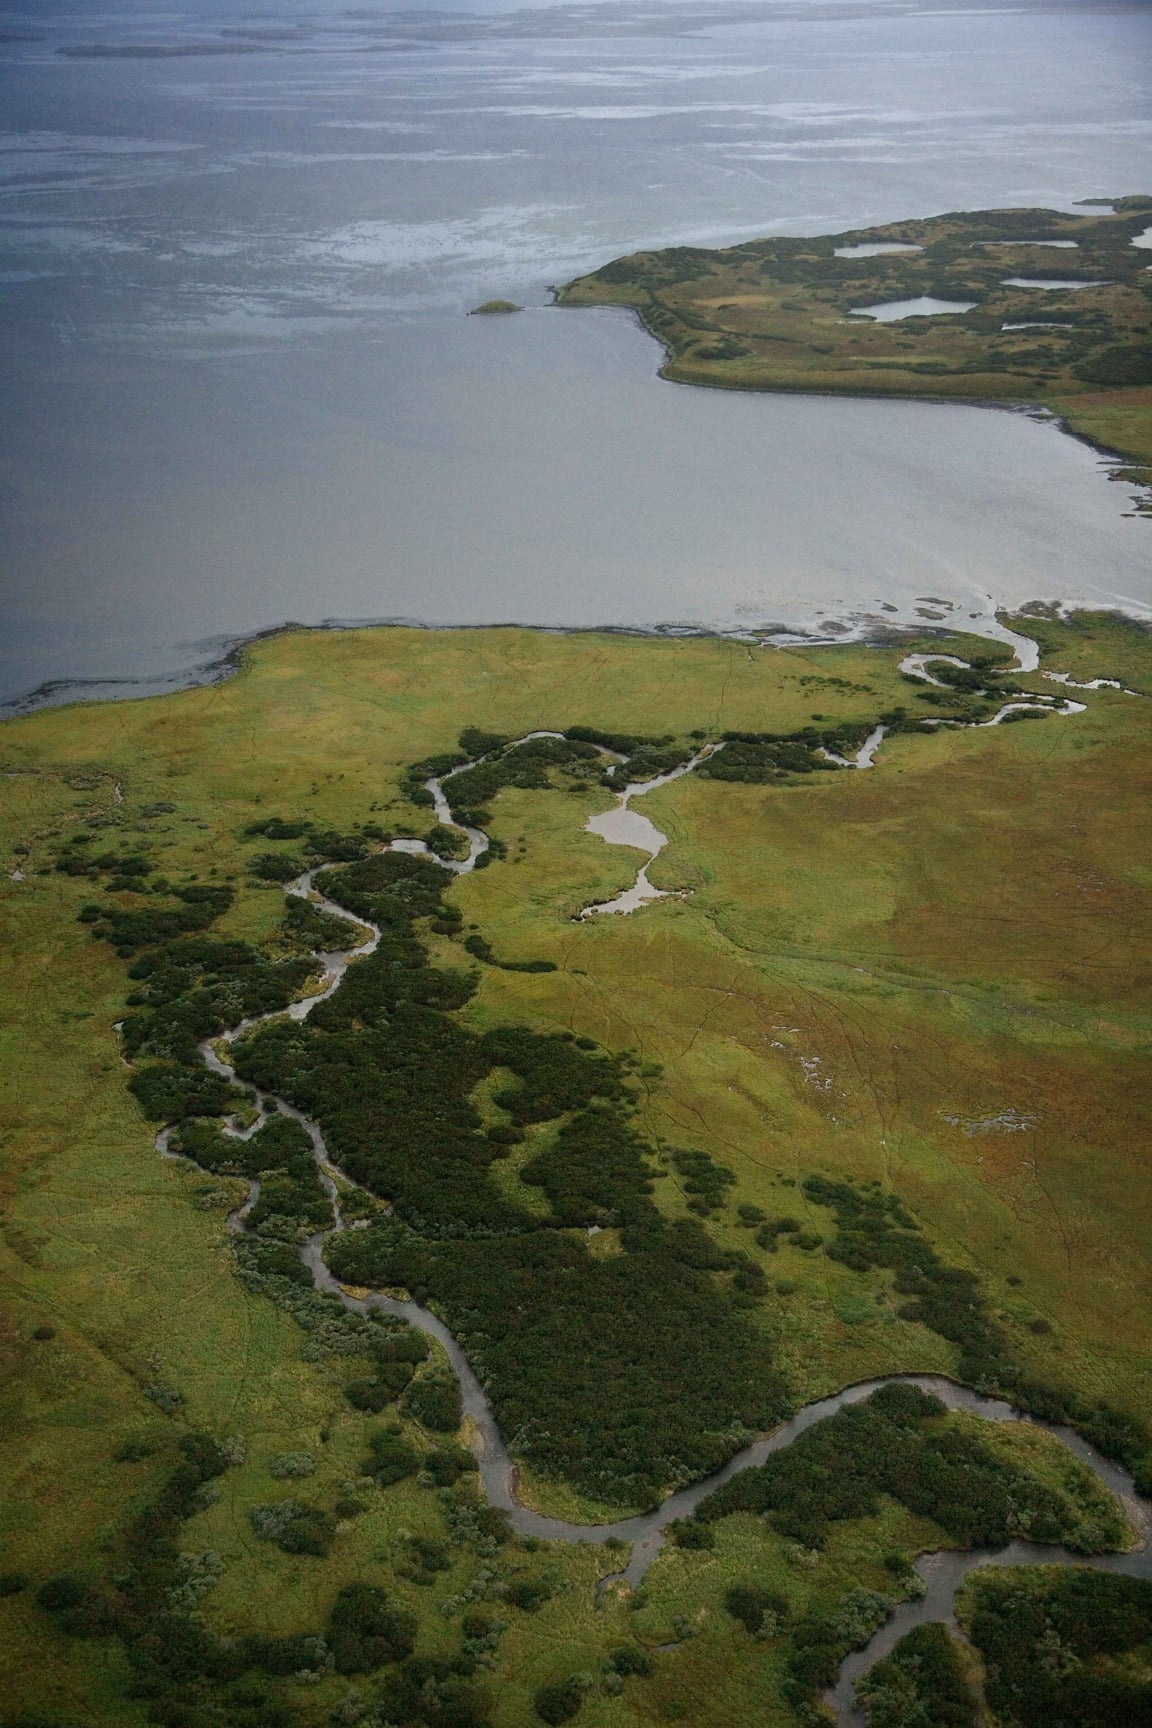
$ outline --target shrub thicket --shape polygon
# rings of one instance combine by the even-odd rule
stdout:
[[[372,1672],[390,1662],[401,1660],[411,1654],[414,1647],[418,1623],[415,1615],[396,1606],[383,1590],[368,1583],[353,1582],[341,1589],[329,1613],[328,1641],[336,1671],[346,1674]]]
[[[975,1728],[976,1703],[965,1676],[957,1647],[945,1626],[933,1622],[914,1628],[902,1638],[889,1655],[876,1663],[856,1684],[856,1695],[865,1712],[869,1728]]]
[[[699,1505],[695,1517],[705,1523],[739,1510],[759,1513],[779,1531],[810,1548],[822,1547],[833,1523],[877,1513],[881,1494],[890,1496],[918,1515],[932,1519],[956,1546],[1000,1547],[1015,1536],[1084,1547],[1081,1507],[986,1446],[978,1434],[947,1421],[940,1401],[911,1384],[894,1383],[812,1427],[761,1466],[739,1473]],[[1114,1539],[1122,1540],[1122,1526],[1117,1521]]]
[[[896,1269],[895,1290],[910,1299],[899,1309],[902,1317],[925,1325],[959,1347],[957,1378],[982,1392],[1003,1395],[1021,1409],[1044,1420],[1073,1425],[1107,1455],[1121,1461],[1135,1473],[1138,1487],[1152,1487],[1152,1427],[1104,1402],[1049,1383],[1018,1366],[1009,1338],[989,1313],[976,1276],[968,1271],[945,1265],[899,1200],[874,1185],[860,1186],[815,1175],[804,1180],[803,1189],[810,1200],[833,1211],[838,1233],[825,1252],[857,1272],[880,1266]]]
[[[985,1661],[988,1701],[998,1718],[1026,1728],[1145,1728],[1152,1723],[1152,1682],[1148,1677],[1149,1654],[1152,1649],[1152,1581],[1083,1569],[1031,1569],[979,1572],[967,1584],[964,1617],[970,1637]]]

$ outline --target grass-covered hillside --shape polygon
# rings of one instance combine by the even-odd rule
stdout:
[[[563,287],[560,304],[632,306],[669,352],[663,375],[681,382],[763,390],[834,391],[1045,404],[1064,417],[1072,429],[1132,459],[1131,479],[1152,480],[1152,252],[1133,244],[1152,224],[1152,197],[1126,197],[1082,216],[1035,208],[963,212],[810,238],[774,237],[719,250],[679,247],[622,257]],[[881,322],[852,314],[859,308],[923,298],[970,305],[967,311]],[[1068,287],[1024,286],[1048,278]]]
[[[198,1061],[196,1041],[306,994],[339,920],[284,896],[283,882],[315,863],[333,902],[382,926],[382,943],[305,1023],[271,1022],[231,1047],[235,1066],[318,1120],[350,1185],[328,1263],[349,1286],[413,1290],[466,1345],[517,1460],[522,1500],[554,1516],[600,1523],[659,1498],[787,1410],[849,1382],[897,1370],[942,1370],[1071,1421],[1146,1477],[1152,1324],[1148,1286],[1147,891],[1151,635],[1110,617],[1037,617],[1042,672],[1011,675],[1001,645],[945,633],[911,645],[777,650],[746,642],[485,631],[290,632],[254,646],[234,680],[160,699],[44,710],[0,727],[1,1142],[0,1723],[78,1728],[313,1728],[344,1723],[507,1728],[578,1718],[582,1728],[815,1722],[826,1678],[913,1585],[915,1552],[1030,1533],[1089,1552],[1129,1541],[1117,1509],[1056,1441],[892,1394],[807,1436],[677,1530],[637,1591],[594,1585],[628,1558],[618,1547],[517,1538],[484,1504],[447,1363],[400,1324],[358,1321],[314,1294],[294,1250],[332,1217],[300,1129],[282,1118],[241,1143],[219,1134],[220,1113],[248,1107]],[[577,917],[629,884],[642,857],[584,831],[612,801],[598,739],[649,773],[729,734],[723,752],[637,805],[671,837],[650,873],[672,895],[625,917]],[[488,865],[458,878],[380,843],[408,834],[450,857],[460,846],[420,795],[426,773],[485,751],[452,800],[494,839]],[[1044,669],[1127,688],[1071,691],[1085,711],[978,729],[921,723],[988,718],[1006,686],[1064,696]],[[938,687],[908,680],[898,663],[910,646],[981,662]],[[891,729],[867,772],[830,764],[882,718]],[[256,1174],[261,1195],[239,1243],[224,1222]],[[538,727],[570,734],[530,754],[508,745]],[[194,1163],[161,1159],[154,1138],[164,1125]]]

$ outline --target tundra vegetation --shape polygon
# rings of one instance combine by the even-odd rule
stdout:
[[[6,1496],[0,1524],[5,1708],[11,1721],[112,1724],[492,1723],[815,1721],[824,1679],[914,1585],[914,1553],[1025,1532],[1091,1553],[1127,1542],[1115,1509],[1065,1450],[1038,1431],[952,1416],[905,1386],[846,1412],[723,1490],[678,1529],[637,1593],[593,1585],[623,1563],[617,1551],[519,1539],[482,1499],[457,1392],[439,1350],[395,1319],[362,1319],[314,1289],[296,1248],[331,1218],[302,1127],[285,1115],[255,1126],[247,1094],[203,1067],[196,1045],[307,993],[338,920],[281,889],[307,866],[330,899],[381,926],[383,941],[305,1021],[270,1020],[232,1046],[237,1068],[321,1124],[359,1228],[330,1239],[329,1261],[342,1280],[407,1288],[438,1308],[474,1360],[536,1505],[596,1522],[657,1499],[805,1400],[870,1373],[943,1369],[1075,1424],[1138,1471],[1148,1470],[1146,1095],[1137,1083],[1145,1022],[1147,698],[1106,689],[1084,694],[1084,714],[980,732],[922,724],[994,712],[1008,686],[1053,693],[1042,676],[1004,675],[996,648],[949,632],[893,647],[775,651],[735,642],[378,631],[261,642],[234,683],[159,700],[41,712],[4,727],[5,1039]],[[638,858],[583,831],[616,778],[645,778],[728,736],[724,751],[643,804],[671,839],[652,876],[685,893],[620,920],[575,917],[629,882]],[[1044,668],[1141,687],[1152,669],[1148,636],[1111,619],[1043,617]],[[387,836],[431,836],[422,780],[467,762],[444,790],[497,841],[491,868],[456,878],[425,857],[377,851]],[[897,670],[909,646],[983,662],[930,704]],[[1027,1674],[1037,1615],[997,1607],[998,1674]],[[1083,1671],[1139,1679],[1140,1637],[1072,1652]],[[872,771],[837,769],[820,752],[848,755],[882,715],[892,730]],[[256,1179],[261,1195],[235,1242],[223,1221]],[[163,1162],[152,1144],[159,1126],[190,1163]],[[1005,1723],[1024,1707],[989,1691]]]
[[[952,213],[827,236],[767,238],[719,250],[682,246],[621,257],[561,289],[562,306],[617,305],[632,307],[668,352],[663,375],[680,382],[756,390],[826,391],[1046,404],[1078,432],[1131,459],[1122,477],[1146,485],[1152,482],[1152,286],[1145,250],[1131,244],[1152,222],[1152,198],[1132,196],[1082,215],[1028,208]],[[859,314],[859,309],[925,297],[971,309],[882,322]]]

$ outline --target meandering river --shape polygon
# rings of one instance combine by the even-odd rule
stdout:
[[[1065,1444],[1124,1505],[1141,1545],[1131,1553],[1086,1556],[1026,1542],[1013,1542],[997,1552],[936,1552],[918,1557],[917,1569],[926,1586],[924,1596],[900,1603],[866,1647],[845,1659],[836,1687],[827,1695],[840,1728],[854,1728],[865,1721],[855,1702],[854,1683],[913,1626],[932,1620],[954,1624],[954,1593],[971,1570],[991,1564],[1076,1564],[1152,1578],[1149,1507],[1136,1495],[1131,1476],[1066,1427],[1039,1421],[940,1375],[890,1375],[859,1383],[808,1404],[772,1433],[752,1441],[710,1477],[684,1486],[646,1512],[600,1525],[582,1525],[546,1516],[523,1504],[518,1495],[517,1469],[500,1432],[490,1401],[461,1346],[441,1319],[426,1306],[377,1293],[355,1294],[339,1284],[323,1259],[328,1237],[345,1229],[335,1174],[320,1127],[284,1100],[239,1079],[226,1054],[230,1043],[275,1014],[245,1021],[198,1047],[207,1067],[250,1093],[258,1114],[248,1129],[225,1128],[242,1140],[250,1137],[269,1115],[279,1111],[304,1126],[334,1217],[333,1229],[313,1234],[299,1250],[316,1288],[361,1315],[376,1310],[402,1318],[442,1346],[460,1386],[464,1416],[469,1420],[482,1488],[490,1504],[506,1512],[514,1529],[524,1535],[564,1542],[622,1540],[632,1547],[625,1567],[601,1580],[601,1590],[617,1582],[636,1588],[662,1548],[669,1524],[691,1515],[704,1499],[734,1476],[765,1461],[816,1424],[893,1382],[911,1383],[939,1398],[946,1407],[997,1421],[1030,1421]],[[349,964],[372,953],[380,939],[379,926],[353,915],[315,889],[316,870],[303,873],[286,888],[348,923],[356,939],[347,949],[318,954],[319,987],[283,1012],[300,1021],[338,988]],[[613,810],[591,818],[586,827],[608,841],[657,856],[668,837],[631,807],[632,801],[692,771],[723,745],[711,745],[671,772],[622,787]],[[427,780],[438,820],[467,834],[470,849],[464,860],[435,862],[457,874],[469,873],[489,843],[484,832],[456,824],[442,783],[449,775]],[[632,912],[657,895],[641,866],[634,884],[611,902],[587,907],[583,915]],[[954,657],[911,656],[903,664],[910,675],[935,683],[929,668],[933,658],[963,666]],[[229,1228],[242,1233],[260,1188],[254,1180],[244,1203],[229,1215]],[[871,769],[884,729],[876,728],[849,768]],[[434,856],[421,841],[398,840],[391,848]],[[1050,702],[1049,713],[1083,712],[1083,704]],[[169,1158],[169,1129],[157,1135],[157,1150]],[[1035,644],[1022,643],[1019,659],[1034,663]],[[1007,704],[989,725],[1019,704]]]

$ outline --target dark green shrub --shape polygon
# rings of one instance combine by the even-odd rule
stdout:
[[[667,1528],[667,1532],[677,1546],[687,1549],[708,1550],[715,1548],[715,1533],[709,1524],[700,1522],[693,1517],[673,1522]]]
[[[765,1622],[770,1619],[773,1630],[787,1618],[789,1610],[788,1600],[778,1592],[751,1585],[737,1585],[728,1589],[725,1596],[725,1606],[729,1614],[740,1622],[750,1634],[755,1634],[765,1627]]]
[[[635,1676],[646,1677],[651,1675],[653,1671],[652,1659],[646,1651],[638,1646],[631,1645],[620,1647],[611,1652],[607,1660],[611,1669],[622,1676]]]
[[[161,1062],[139,1068],[128,1083],[129,1089],[137,1099],[146,1117],[153,1122],[174,1122],[185,1117],[225,1115],[247,1104],[247,1095],[224,1078],[203,1069],[188,1068],[175,1063]]]
[[[459,1386],[455,1378],[446,1372],[434,1372],[420,1377],[413,1382],[407,1395],[406,1402],[409,1412],[426,1427],[438,1432],[454,1433],[458,1428],[462,1419],[462,1402]]]
[[[976,1702],[966,1681],[956,1645],[944,1625],[932,1623],[915,1628],[901,1639],[890,1654],[875,1664],[856,1684],[856,1695],[865,1711],[870,1728],[972,1728],[976,1720]]]
[[[384,1428],[369,1436],[370,1453],[364,1465],[365,1473],[372,1476],[380,1486],[388,1486],[415,1474],[421,1463],[420,1454],[406,1442],[397,1430]]]
[[[1076,364],[1072,369],[1078,377],[1088,382],[1106,386],[1138,386],[1152,383],[1152,351],[1147,344],[1120,345],[1105,347],[1087,359]]]
[[[416,1616],[397,1607],[379,1587],[355,1581],[340,1591],[330,1612],[327,1637],[336,1670],[344,1674],[374,1671],[388,1663],[400,1661],[412,1653],[418,1626]]]
[[[49,1577],[38,1587],[35,1598],[39,1607],[50,1612],[59,1613],[79,1606],[87,1596],[89,1587],[86,1581],[74,1573],[64,1572]]]
[[[1147,1649],[1152,1640],[1152,1581],[1069,1567],[1058,1570],[1010,1569],[977,1573],[968,1587],[967,1621],[970,1637],[986,1664],[988,1702],[1001,1720],[1009,1718],[1021,1728],[1141,1728],[1152,1721],[1152,1685],[1147,1676]]]
[[[396,1567],[398,1575],[422,1586],[430,1586],[436,1582],[437,1575],[449,1570],[451,1563],[448,1547],[445,1543],[425,1536],[415,1535],[408,1537],[404,1544],[404,1556]]]
[[[581,1709],[586,1689],[578,1676],[543,1685],[536,1691],[533,1702],[537,1716],[544,1722],[551,1725],[563,1724],[573,1719]]]
[[[345,1396],[353,1407],[364,1412],[378,1414],[393,1401],[397,1395],[375,1378],[361,1378],[345,1386]]]
[[[307,867],[306,861],[302,855],[286,853],[260,853],[247,860],[247,868],[252,875],[260,879],[277,883],[289,882],[303,874]]]
[[[540,1577],[514,1579],[508,1586],[507,1599],[511,1604],[522,1611],[532,1613],[550,1599],[552,1592],[550,1584]]]
[[[476,1458],[467,1447],[456,1445],[446,1445],[432,1450],[424,1457],[423,1466],[432,1476],[438,1487],[453,1486],[462,1476],[476,1471],[478,1467]]]

